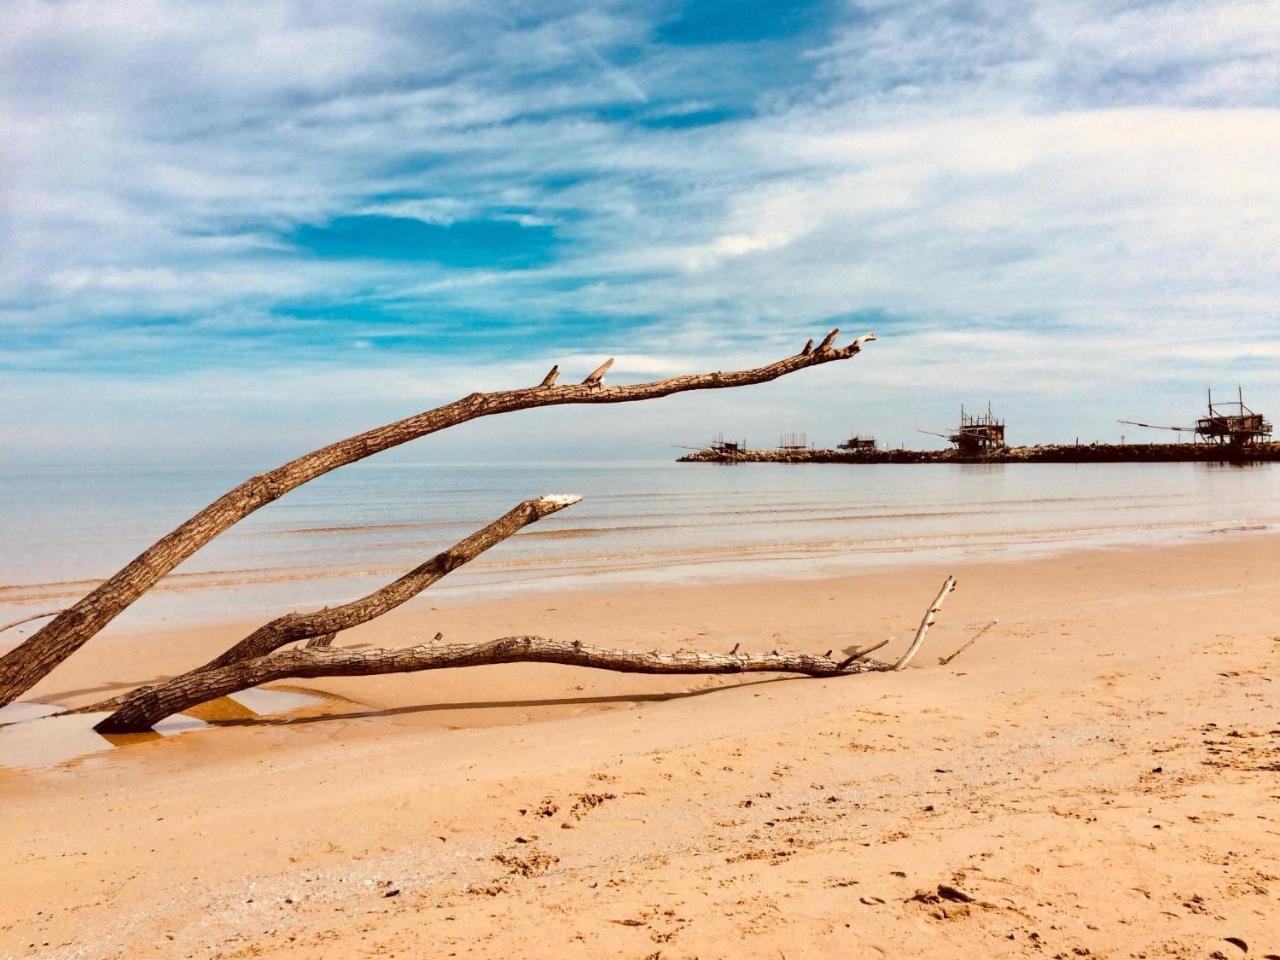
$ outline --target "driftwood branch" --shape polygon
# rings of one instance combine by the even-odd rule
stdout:
[[[296,488],[335,469],[440,430],[483,417],[551,405],[620,403],[652,399],[687,391],[738,387],[767,382],[813,366],[856,356],[871,334],[841,348],[833,348],[834,332],[824,339],[822,348],[748,370],[691,374],[652,382],[610,387],[596,380],[574,385],[556,386],[550,374],[537,386],[487,393],[474,393],[451,403],[328,445],[245,481],[190,518],[0,659],[0,706],[9,703],[39,681],[184,560],[240,520]]]
[[[351,602],[309,613],[288,613],[262,626],[210,662],[161,684],[147,686],[73,711],[79,713],[115,709],[147,691],[160,687],[181,685],[191,677],[241,661],[264,656],[290,643],[304,641],[309,649],[328,647],[338,632],[366,623],[394,609],[421,592],[455,569],[532,523],[581,501],[581,495],[549,495],[522,502],[505,514],[386,586]]]
[[[644,674],[728,674],[752,672],[793,673],[820,678],[889,670],[888,665],[867,661],[844,666],[829,658],[794,653],[720,654],[689,652],[663,653],[611,649],[533,636],[514,636],[477,644],[424,644],[398,649],[291,649],[197,673],[140,693],[94,728],[102,733],[138,732],[149,728],[163,718],[206,701],[264,683],[290,678],[375,675],[504,663],[539,662]]]
[[[918,650],[945,597],[956,585],[954,578],[949,577],[926,614],[909,651],[894,665],[866,659],[866,654],[884,645],[888,640],[836,662],[828,653],[818,656],[774,650],[764,654],[738,653],[739,643],[727,654],[681,651],[667,653],[612,649],[531,636],[513,636],[483,643],[440,645],[440,634],[430,643],[399,649],[350,650],[329,648],[330,634],[320,638],[325,642],[224,663],[194,671],[155,686],[141,688],[124,697],[113,714],[94,727],[103,734],[145,731],[161,719],[207,701],[258,685],[282,679],[387,674],[516,662],[539,662],[644,674],[720,674],[754,672],[794,673],[818,678],[900,670]]]
[[[998,623],[998,620],[993,620],[985,625],[976,632],[974,636],[951,654],[945,657],[939,658],[939,664],[944,666],[948,664],[971,646],[992,627]]]
[[[892,670],[899,671],[905,669],[918,652],[942,605],[946,598],[957,586],[957,582],[954,577],[948,576],[937,596],[925,614],[910,647],[893,666]]]
[[[528,525],[581,501],[582,496],[575,495],[549,495],[522,502],[499,518],[385,586],[355,601],[305,614],[291,613],[275,619],[254,632],[201,669],[214,669],[236,661],[262,656],[292,642],[322,638],[370,621],[392,610],[423,591],[452,571]]]

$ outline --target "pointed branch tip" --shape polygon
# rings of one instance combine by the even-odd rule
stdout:
[[[578,503],[584,499],[582,495],[572,494],[548,494],[539,498],[540,501],[557,508],[563,508]]]
[[[558,365],[553,365],[540,384],[540,388],[548,388],[554,386],[559,375],[559,369]]]
[[[584,379],[583,384],[595,384],[600,382],[607,371],[610,369],[614,362],[614,358],[609,358]]]
[[[829,332],[819,344],[816,349],[819,354],[830,349],[839,332],[838,328],[834,328]]]

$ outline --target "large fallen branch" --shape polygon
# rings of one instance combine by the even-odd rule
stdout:
[[[754,369],[686,375],[654,382],[621,386],[605,386],[601,381],[608,364],[597,369],[581,384],[557,386],[558,368],[553,368],[538,386],[490,393],[475,393],[454,402],[323,447],[261,475],[250,478],[187,520],[17,647],[0,657],[0,706],[9,703],[39,681],[184,560],[240,520],[301,485],[335,469],[412,440],[481,417],[552,405],[615,403],[652,399],[686,391],[736,387],[766,382],[811,367],[856,356],[871,333],[844,347],[834,347],[835,330],[815,350],[811,340],[799,354]]]
[[[282,679],[403,673],[459,667],[524,662],[548,663],[644,674],[723,674],[753,672],[796,673],[819,678],[889,670],[888,665],[862,659],[845,665],[831,658],[780,652],[761,654],[664,653],[611,649],[533,636],[514,636],[477,644],[420,645],[395,649],[291,649],[191,675],[139,693],[111,716],[99,722],[95,729],[102,733],[137,732],[151,728],[157,721],[203,702],[261,684]]]
[[[174,684],[195,675],[240,661],[264,656],[290,643],[304,641],[312,648],[327,647],[337,633],[365,623],[394,609],[424,590],[452,571],[528,525],[581,501],[580,495],[546,495],[536,499],[524,501],[502,516],[389,584],[355,601],[309,613],[289,613],[265,624],[210,662],[166,683]],[[149,685],[70,712],[79,713],[113,710],[156,685]]]
[[[323,642],[194,671],[152,687],[140,688],[124,697],[117,710],[94,728],[103,734],[145,731],[166,717],[218,697],[272,681],[291,678],[374,675],[515,662],[541,662],[633,673],[660,674],[718,674],[755,672],[794,673],[818,678],[903,669],[921,648],[927,628],[922,626],[909,648],[894,665],[867,659],[865,655],[888,641],[835,661],[828,652],[821,656],[775,651],[764,654],[738,653],[738,644],[727,654],[681,651],[670,653],[609,649],[533,636],[517,636],[476,644],[424,644],[406,648],[353,650],[329,648],[332,634],[322,636]],[[932,625],[943,599],[957,584],[950,576],[923,620]]]

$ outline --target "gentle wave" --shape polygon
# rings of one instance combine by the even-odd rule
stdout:
[[[724,471],[677,464],[459,467],[388,464],[348,467],[288,495],[220,537],[156,586],[155,596],[126,615],[182,621],[247,607],[333,602],[332,593],[358,594],[405,572],[528,497],[530,490],[573,490],[587,497],[584,504],[524,531],[452,574],[440,588],[501,590],[510,585],[581,575],[652,581],[750,569],[760,576],[857,565],[999,556],[1016,552],[1147,542],[1222,532],[1245,536],[1275,527],[1280,494],[1280,464],[1238,473],[1200,465],[1010,465],[972,470],[951,466],[821,467],[751,465]],[[210,467],[123,467],[112,471],[64,469],[52,472],[1,466],[0,528],[6,532],[0,558],[0,620],[71,602],[101,583],[102,578],[226,486]],[[236,469],[221,467],[231,482],[243,478]]]
[[[889,552],[919,552],[927,548],[962,545],[988,547],[1004,545],[1061,543],[1187,528],[1187,523],[1169,522],[1140,523],[1063,527],[1034,527],[1003,531],[934,532],[869,538],[803,538],[744,544],[685,545],[657,550],[622,544],[614,551],[496,558],[486,555],[455,571],[490,576],[539,568],[550,571],[572,569],[657,569],[716,560],[744,560],[756,557],[794,555],[798,557]],[[358,565],[289,566],[216,570],[171,574],[152,589],[167,592],[197,590],[306,581],[402,576],[416,564],[376,566]],[[12,603],[80,597],[102,583],[103,579],[0,585],[0,602]],[[625,530],[649,530],[653,527],[525,532],[521,536],[540,536],[555,539],[574,539],[578,534],[593,537]],[[1225,527],[1208,520],[1194,527],[1212,533],[1267,531],[1280,523],[1280,515],[1265,523]]]

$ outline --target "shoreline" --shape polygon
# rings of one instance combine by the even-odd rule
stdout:
[[[498,602],[518,596],[621,590],[675,585],[687,579],[704,584],[849,577],[883,568],[906,569],[929,566],[1020,562],[1095,550],[1150,549],[1228,539],[1280,536],[1280,513],[1233,519],[1225,517],[1085,526],[946,531],[904,531],[901,535],[852,540],[836,537],[754,544],[717,543],[617,555],[577,555],[514,559],[497,554],[482,556],[432,588],[433,594],[460,598],[464,602]],[[225,620],[216,611],[225,606],[251,607],[269,614],[351,600],[405,572],[415,561],[395,563],[176,571],[155,585],[145,606],[126,611],[122,620],[131,629],[149,629],[163,623],[206,626]],[[0,584],[0,623],[76,601],[102,582],[101,578],[37,583]],[[817,517],[784,523],[814,527],[861,520],[878,525],[896,517],[875,514],[864,517]],[[901,516],[903,522],[979,515],[975,509]],[[0,634],[0,650],[10,648],[35,628],[25,627]],[[522,532],[515,539],[557,536],[574,540],[572,529]],[[277,596],[272,590],[289,585],[297,587],[294,600]]]
[[[705,620],[688,625],[699,636],[724,636],[751,643],[750,631],[725,626],[724,615],[745,605],[777,611],[786,607],[789,592],[802,597],[853,590],[874,594],[886,587],[892,595],[901,594],[904,583],[919,584],[920,613],[927,604],[928,583],[954,573],[961,580],[960,603],[964,604],[966,571],[994,582],[1035,569],[1158,569],[1171,558],[1205,557],[1196,564],[1208,566],[1239,556],[1269,575],[1267,558],[1280,554],[1280,530],[1233,530],[1218,538],[1145,543],[1091,544],[1052,549],[1033,556],[997,555],[953,562],[922,554],[901,564],[798,570],[783,576],[767,573],[686,582],[602,581],[575,584],[570,589],[504,593],[495,597],[465,590],[447,591],[447,579],[377,620],[340,634],[349,642],[406,645],[427,640],[439,630],[450,639],[481,640],[528,632],[598,643],[600,638],[581,629],[584,618],[618,644],[635,643],[634,624],[657,625],[652,610],[668,607],[683,612],[693,611],[709,592],[720,598]],[[121,646],[133,646],[143,664],[176,673],[211,657],[279,612],[242,612],[198,623],[113,623],[21,700],[77,707],[128,688],[129,683],[76,690],[117,663]],[[907,633],[914,629],[914,608],[906,597],[906,610],[894,611]],[[4,646],[17,645],[39,622],[11,630]],[[556,634],[554,612],[592,611],[570,615],[567,632]],[[882,638],[842,628],[831,635],[839,640]],[[359,685],[377,687],[393,678],[379,677],[355,680]],[[616,609],[607,625],[595,623],[597,614]],[[1260,583],[1280,587],[1280,572]],[[651,678],[680,685],[691,678]],[[308,682],[344,684],[351,678]],[[774,640],[783,635],[776,630],[766,635]],[[703,678],[719,684],[725,678]],[[758,645],[766,643],[762,630]]]

